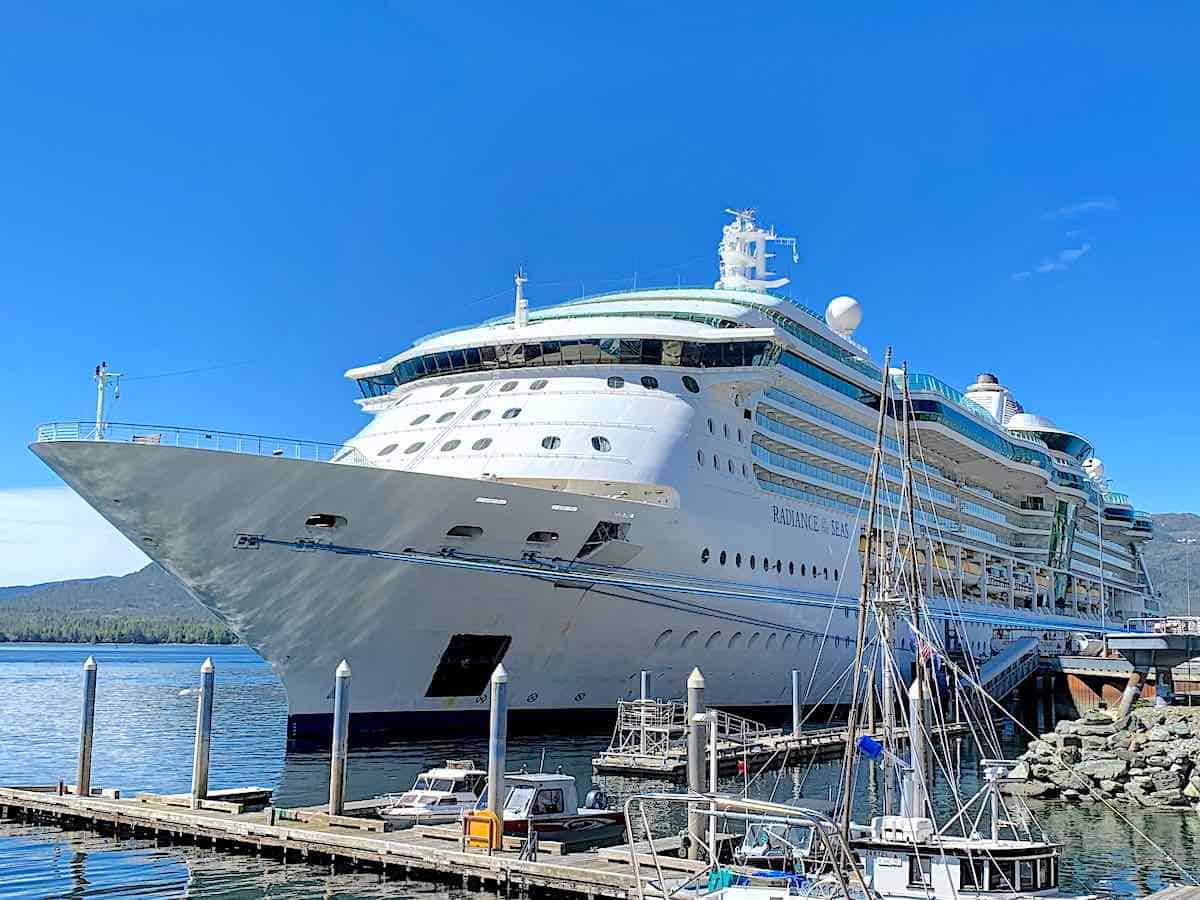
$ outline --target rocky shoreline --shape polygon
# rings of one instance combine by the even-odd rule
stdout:
[[[1059,721],[1054,730],[1031,742],[1010,776],[1025,780],[1006,783],[1005,791],[1033,798],[1099,802],[1103,800],[1144,808],[1185,809],[1200,802],[1200,707],[1137,708],[1122,721],[1106,710],[1094,710],[1078,721]]]

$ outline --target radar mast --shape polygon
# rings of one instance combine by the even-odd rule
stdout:
[[[734,216],[734,221],[723,226],[723,236],[719,245],[720,277],[714,287],[718,289],[741,290],[760,292],[782,287],[790,282],[790,278],[771,278],[775,273],[767,271],[767,261],[775,254],[767,252],[767,242],[771,241],[791,245],[793,262],[799,261],[795,238],[777,236],[774,227],[764,230],[755,221],[756,211],[752,209],[735,210],[726,208],[727,213]]]

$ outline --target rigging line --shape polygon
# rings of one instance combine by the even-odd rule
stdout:
[[[1182,866],[1170,853],[1137,827],[1135,823],[1122,813],[1120,809],[1098,792],[1090,783],[1091,779],[1086,776],[1080,776],[1089,793],[1118,816],[1121,820],[1169,861],[1182,874],[1188,878],[1195,884],[1200,884],[1200,878]],[[1038,736],[1007,710],[977,682],[968,679],[968,683],[984,700],[997,708],[1003,716],[1009,720],[1019,729],[1031,738],[1038,740]],[[1075,766],[1066,762],[1061,753],[1051,748],[1057,761],[1069,771],[1075,772]],[[953,661],[947,660],[949,665],[961,673],[962,671]]]
[[[121,381],[135,381],[156,379],[188,375],[233,368],[244,367],[254,365],[254,361],[243,361],[241,362],[221,364],[203,367],[146,375],[122,376]]]
[[[627,274],[612,276],[563,279],[551,281],[530,281],[530,287],[548,287],[568,285],[579,285],[581,281],[602,284],[628,281],[631,276]],[[639,280],[663,273],[677,270],[709,258],[709,254],[701,254],[687,260],[646,272],[638,272]]]

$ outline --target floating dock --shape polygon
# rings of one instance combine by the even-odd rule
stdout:
[[[63,824],[81,824],[96,830],[206,845],[218,850],[276,854],[286,858],[375,868],[385,877],[416,877],[505,892],[537,889],[584,898],[626,898],[638,895],[630,853],[639,852],[639,862],[652,864],[649,843],[575,852],[548,840],[539,842],[537,857],[529,860],[521,851],[526,841],[507,837],[501,850],[464,849],[461,830],[454,827],[424,827],[384,833],[382,820],[347,815],[331,817],[314,808],[291,810],[262,805],[270,793],[257,788],[214,792],[196,809],[188,808],[188,795],[141,794],[127,800],[113,790],[84,797],[64,792],[57,786],[0,787],[0,817],[16,815]],[[706,863],[658,855],[658,866],[682,874],[704,871]],[[659,854],[678,851],[679,838],[656,840],[653,849]]]

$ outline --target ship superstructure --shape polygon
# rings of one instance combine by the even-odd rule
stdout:
[[[329,714],[329,674],[342,656],[354,661],[356,712],[446,718],[478,706],[491,668],[502,659],[525,709],[599,710],[635,692],[640,668],[677,681],[703,658],[716,705],[747,707],[782,702],[791,668],[810,670],[809,703],[838,700],[838,678],[852,657],[867,479],[884,374],[854,337],[862,316],[857,301],[840,296],[820,315],[777,293],[788,281],[768,273],[769,246],[784,239],[758,225],[752,211],[735,211],[719,245],[720,277],[715,286],[618,292],[530,310],[519,272],[513,315],[424,337],[395,357],[345,373],[360,386],[367,426],[338,449],[295,460],[266,442],[241,453],[214,452],[201,437],[190,448],[168,429],[43,426],[33,449],[90,503],[169,571],[277,668],[296,719]],[[1157,607],[1138,547],[1153,535],[1150,518],[1110,489],[1086,437],[1025,411],[996,375],[983,374],[963,393],[928,374],[908,373],[917,455],[915,566],[960,652],[984,658],[1004,631],[1052,636],[1116,627]],[[881,474],[882,532],[895,533],[887,507],[900,508],[901,452],[896,411],[890,408]],[[917,650],[911,636],[897,641],[900,655]]]

